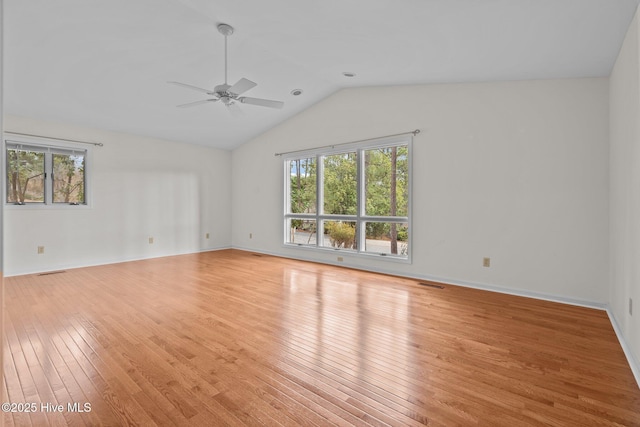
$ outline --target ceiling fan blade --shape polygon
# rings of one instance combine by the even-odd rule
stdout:
[[[247,79],[243,78],[242,78],[232,86],[227,89],[227,91],[237,95],[239,95],[249,90],[257,85],[257,84]]]
[[[177,107],[182,108],[190,107],[203,104],[210,102],[214,102],[219,100],[217,99],[209,99],[205,100],[197,101],[179,105],[177,105]]]
[[[261,106],[272,108],[276,108],[279,109],[283,107],[284,103],[285,102],[257,98],[245,97],[241,97],[237,99],[242,103]]]
[[[173,81],[168,81],[167,83],[176,85],[180,86],[194,90],[212,95],[214,94],[214,92],[210,90],[202,88],[187,84]]]

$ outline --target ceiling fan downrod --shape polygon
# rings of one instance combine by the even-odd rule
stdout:
[[[225,71],[224,75],[225,77],[224,84],[227,85],[228,83],[228,46],[227,37],[233,34],[234,28],[227,24],[222,23],[217,26],[219,32],[224,35],[225,39]]]

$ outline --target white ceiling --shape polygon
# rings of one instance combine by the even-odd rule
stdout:
[[[196,0],[4,0],[5,109],[6,113],[230,149],[240,145],[340,89],[351,86],[389,85],[608,76],[639,0]],[[207,98],[197,92],[165,83],[174,80],[210,89],[224,81],[224,37],[217,32],[216,25],[223,22],[235,26],[235,33],[229,37],[229,80],[231,84],[243,76],[259,84],[245,95],[285,101],[283,110],[241,105],[244,115],[235,118],[219,102],[182,109],[175,105]],[[295,98],[289,92],[300,87],[305,94]],[[344,71],[358,73],[354,79],[341,76]],[[379,102],[403,102],[382,98]]]

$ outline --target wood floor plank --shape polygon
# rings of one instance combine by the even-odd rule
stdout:
[[[5,319],[4,324],[5,329],[4,362],[4,386],[6,389],[5,395],[7,398],[8,402],[14,403],[25,402],[25,400],[17,369],[17,364],[13,357],[21,357],[21,352],[18,339],[10,319]],[[5,424],[10,425],[11,422],[15,425],[30,426],[31,422],[28,414],[21,412],[8,412],[4,414]]]
[[[91,403],[91,412],[47,412],[3,414],[7,426],[87,425],[274,426],[513,426],[640,426],[640,392],[605,311],[446,285],[441,288],[424,287],[414,280],[231,250],[212,252],[69,270],[52,274],[5,278],[5,392],[11,402]]]

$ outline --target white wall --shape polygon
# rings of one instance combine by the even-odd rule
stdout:
[[[337,254],[286,248],[282,246],[283,161],[273,153],[302,149],[419,129],[423,132],[414,139],[413,265],[345,256],[345,265],[406,275],[515,290],[601,304],[607,303],[608,258],[608,79],[559,80],[344,89],[288,121],[233,151],[232,184],[233,247],[335,263]],[[491,257],[491,268],[482,267],[482,257]]]
[[[6,116],[4,130],[103,143],[105,147],[96,147],[93,152],[93,163],[88,166],[91,170],[93,203],[91,208],[29,209],[8,206],[5,210],[5,276],[192,252],[230,246],[230,152],[188,144],[146,138],[12,116]],[[45,254],[38,255],[36,246],[45,246]],[[154,237],[154,244],[148,244],[148,237]],[[210,239],[205,238],[205,233],[210,233]]]
[[[3,314],[4,308],[3,255],[3,249],[2,245],[3,239],[3,209],[0,207],[0,384],[4,384],[3,364],[4,342],[4,316]],[[3,17],[3,0],[0,0],[0,135],[3,130],[3,75],[3,30],[4,26]],[[7,402],[4,393],[4,387],[0,387],[0,402]],[[0,164],[0,176],[4,176],[4,164]],[[4,427],[4,416],[0,416],[0,427]]]
[[[611,267],[609,303],[616,322],[622,331],[623,336],[635,359],[635,367],[640,367],[640,129],[640,64],[639,22],[636,15],[629,29],[610,78],[610,222]],[[633,299],[635,305],[633,316],[628,313],[629,298]]]

